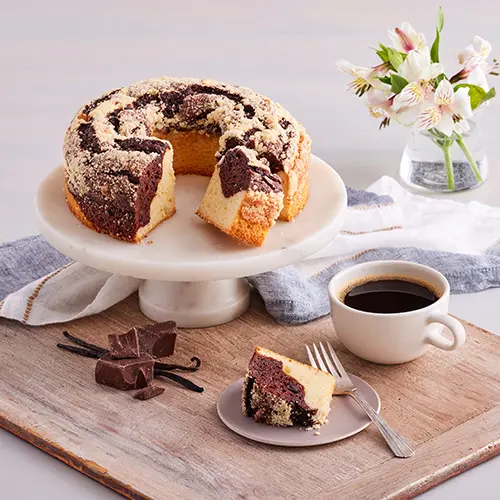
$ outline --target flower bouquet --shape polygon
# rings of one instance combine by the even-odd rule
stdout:
[[[388,46],[381,43],[375,50],[381,62],[375,66],[367,68],[354,65],[345,60],[337,61],[337,67],[353,77],[347,89],[364,100],[371,116],[380,119],[380,128],[384,128],[394,121],[412,129],[414,133],[429,138],[440,151],[440,161],[413,161],[412,168],[435,168],[439,165],[445,184],[442,190],[455,191],[455,172],[466,165],[468,174],[477,186],[483,182],[483,174],[465,140],[474,126],[473,115],[495,96],[495,89],[488,86],[487,75],[498,75],[498,62],[494,59],[491,64],[488,60],[492,46],[479,36],[474,37],[473,42],[457,54],[460,67],[451,76],[446,73],[439,56],[440,41],[444,23],[443,11],[440,7],[437,20],[435,36],[432,46],[428,46],[424,35],[415,31],[409,23],[403,23],[402,27],[387,31],[392,45]],[[452,147],[455,143],[468,161],[453,162]],[[486,158],[481,160],[486,165]],[[421,188],[426,183],[420,182]]]

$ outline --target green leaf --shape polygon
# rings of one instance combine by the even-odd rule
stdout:
[[[389,61],[394,71],[398,71],[399,68],[404,61],[404,59],[403,54],[399,52],[392,48],[388,47],[387,50],[388,61]]]
[[[482,88],[478,86],[470,84],[459,84],[454,87],[455,92],[460,88],[468,88],[468,92],[470,99],[471,107],[473,111],[483,102],[486,95],[486,91]],[[495,97],[494,96],[488,97],[490,98]]]
[[[394,71],[397,71],[399,67],[404,61],[406,58],[406,54],[401,53],[392,48],[385,45],[379,42],[379,50],[376,50],[376,53],[380,58],[383,62],[390,62],[391,66]]]
[[[381,77],[377,78],[383,83],[386,84],[391,85],[391,78],[388,76],[383,76],[385,77]]]
[[[437,31],[440,32],[443,30],[444,24],[444,15],[442,7],[439,7],[437,19],[436,28]]]
[[[408,81],[404,78],[397,74],[391,74],[390,78],[391,82],[391,91],[395,93],[395,94],[399,94],[408,84]]]
[[[443,30],[444,24],[444,14],[441,6],[438,11],[438,14],[436,26],[436,36],[434,41],[431,47],[430,54],[432,62],[437,63],[439,62],[439,56],[440,34]]]
[[[437,87],[442,80],[447,79],[446,75],[444,73],[440,73],[434,80],[434,85],[436,89]]]
[[[487,101],[495,97],[496,95],[496,91],[494,87],[492,87],[483,97],[479,105],[481,105]]]
[[[380,50],[376,50],[376,53],[380,58],[383,62],[387,62],[389,60],[388,55],[388,47],[381,43],[379,43]]]
[[[440,36],[439,32],[436,32],[436,37],[431,47],[430,53],[431,61],[434,63],[439,63],[439,50]]]

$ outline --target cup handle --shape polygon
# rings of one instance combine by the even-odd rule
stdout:
[[[435,322],[440,323],[447,327],[452,332],[454,339],[452,340],[448,340],[440,334],[433,332],[427,332],[425,341],[430,344],[441,349],[449,351],[454,350],[463,344],[464,344],[466,335],[463,325],[456,319],[447,314],[439,313],[433,313],[429,318],[429,323],[433,323]]]

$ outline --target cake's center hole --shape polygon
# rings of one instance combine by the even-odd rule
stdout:
[[[172,131],[168,132],[154,131],[152,135],[161,139],[167,140],[173,145],[173,166],[176,175],[189,174],[196,174],[206,176],[210,176],[213,174],[216,162],[215,155],[219,147],[219,141],[220,135],[212,134],[200,133],[196,131]]]

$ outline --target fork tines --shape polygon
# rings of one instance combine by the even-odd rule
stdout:
[[[310,362],[313,367],[329,373],[340,378],[348,376],[333,348],[330,342],[326,342],[329,353],[328,354],[322,342],[319,342],[319,350],[315,342],[312,346],[315,356],[308,345],[306,345],[306,349]]]

